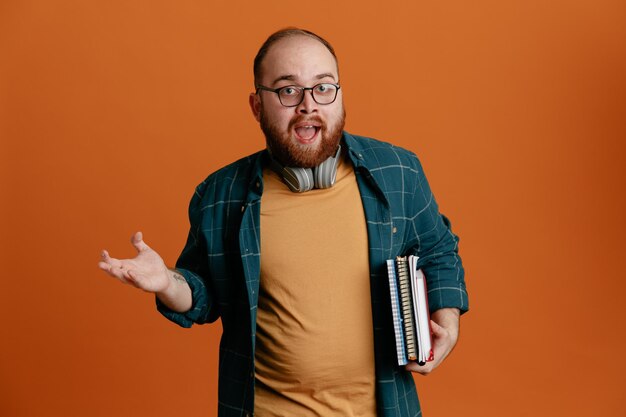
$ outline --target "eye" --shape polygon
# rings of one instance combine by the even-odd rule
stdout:
[[[280,89],[279,94],[283,96],[291,96],[298,95],[299,92],[297,88],[293,86],[287,86]]]
[[[335,90],[335,86],[331,84],[325,83],[323,84],[319,84],[315,86],[315,92],[321,94],[327,94],[331,93]]]

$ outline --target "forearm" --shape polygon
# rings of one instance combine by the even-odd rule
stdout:
[[[463,313],[469,309],[467,292],[464,277],[465,273],[461,259],[458,253],[458,237],[451,232],[449,220],[434,209],[430,216],[435,220],[434,224],[427,224],[424,232],[418,232],[425,227],[416,223],[415,227],[420,237],[420,242],[413,249],[413,253],[420,257],[419,264],[427,279],[429,305],[432,311],[453,307],[457,308]]]
[[[192,297],[191,290],[186,280],[177,270],[168,270],[169,276],[169,285],[165,290],[156,293],[156,295],[162,303],[175,312],[183,313],[192,308]]]

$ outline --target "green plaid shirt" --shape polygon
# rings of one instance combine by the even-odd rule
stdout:
[[[206,323],[221,318],[223,330],[220,346],[218,404],[218,416],[253,416],[255,375],[254,366],[256,322],[260,274],[260,205],[263,188],[262,172],[268,161],[267,151],[260,151],[225,167],[212,174],[197,187],[189,207],[190,231],[186,245],[176,265],[192,289],[193,305],[187,313],[174,313],[157,300],[157,307],[164,316],[184,327],[189,327],[194,323]],[[430,311],[453,306],[464,312],[469,308],[461,260],[457,253],[459,239],[450,231],[450,223],[439,211],[419,161],[413,153],[390,144],[344,132],[342,140],[354,167],[367,222],[374,332],[377,406],[379,416],[405,417],[422,415],[412,375],[397,365],[390,300],[385,261],[399,255],[414,254],[420,257],[419,263],[427,278]]]

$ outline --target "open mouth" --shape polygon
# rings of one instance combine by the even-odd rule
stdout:
[[[319,131],[321,127],[314,125],[302,125],[295,127],[295,132],[298,140],[303,143],[310,143],[316,138]]]

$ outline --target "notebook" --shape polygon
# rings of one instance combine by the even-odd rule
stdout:
[[[432,340],[425,277],[422,271],[417,266],[418,256],[410,255],[387,260],[387,266],[397,355],[398,365],[405,365],[414,360],[421,365],[433,360]]]

